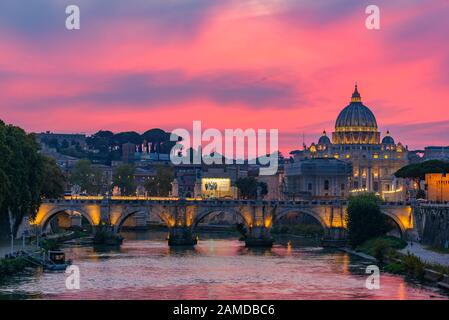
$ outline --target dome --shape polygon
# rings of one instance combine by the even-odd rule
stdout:
[[[374,115],[370,109],[363,104],[356,84],[352,95],[350,104],[343,109],[338,116],[335,125],[335,131],[332,135],[332,142],[334,145],[343,144],[380,144],[380,134],[377,129],[377,123]]]
[[[382,144],[394,145],[395,144],[394,140],[390,135],[389,131],[387,131],[387,135],[382,139]]]
[[[319,138],[318,144],[323,145],[330,145],[331,143],[330,139],[329,138],[326,134],[326,131],[323,131],[323,135]]]
[[[377,124],[376,119],[374,115],[369,108],[362,104],[360,95],[356,84],[355,89],[351,99],[351,103],[342,110],[337,118],[335,126],[337,131],[361,131],[367,129],[367,131],[377,131]]]

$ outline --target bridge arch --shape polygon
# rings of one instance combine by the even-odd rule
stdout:
[[[381,210],[382,214],[383,214],[391,219],[398,227],[400,231],[401,237],[402,239],[405,235],[406,229],[405,227],[399,218],[395,215],[394,214],[387,211]]]
[[[196,216],[192,224],[192,229],[195,229],[199,223],[205,219],[208,216],[214,213],[218,213],[223,212],[232,214],[241,218],[247,227],[250,226],[251,223],[239,210],[231,208],[206,208],[199,212]]]
[[[306,209],[294,208],[287,208],[278,212],[275,216],[273,221],[273,225],[277,222],[282,218],[291,213],[304,214],[310,216],[319,222],[319,223],[325,231],[327,228],[327,226],[325,222],[320,215],[311,210]]]
[[[79,215],[87,220],[91,226],[94,226],[95,224],[89,214],[83,210],[79,208],[67,207],[57,207],[47,212],[44,216],[41,221],[38,225],[40,226],[41,230],[45,230],[48,225],[48,224],[52,219],[53,218],[59,214],[64,213],[65,213],[71,217],[74,215]],[[75,212],[76,214],[72,213],[70,212]]]

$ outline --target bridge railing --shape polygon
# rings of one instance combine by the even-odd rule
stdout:
[[[134,203],[151,204],[151,203],[158,204],[197,203],[201,203],[204,205],[216,206],[221,205],[225,206],[240,205],[249,205],[292,206],[299,206],[303,207],[312,206],[344,206],[348,205],[348,200],[273,200],[252,200],[230,199],[213,199],[191,198],[165,197],[137,197],[115,196],[111,197],[95,196],[69,196],[61,199],[44,199],[43,203],[98,203],[105,201],[112,203],[123,203],[130,204]],[[409,201],[401,201],[399,202],[386,202],[382,203],[382,206],[409,206],[417,204]],[[437,205],[433,203],[419,203],[419,205]],[[440,205],[449,206],[449,203],[440,204]]]

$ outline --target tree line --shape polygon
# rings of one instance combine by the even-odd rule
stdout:
[[[142,134],[132,131],[114,133],[108,130],[101,130],[91,136],[86,138],[86,143],[89,150],[83,150],[79,144],[70,145],[67,140],[60,143],[55,139],[48,138],[42,141],[42,142],[55,149],[59,152],[63,154],[79,158],[86,158],[95,162],[99,162],[110,165],[112,161],[120,160],[122,156],[122,148],[124,144],[129,143],[135,145],[137,152],[144,152],[145,149],[148,153],[168,154],[172,148],[176,143],[176,141],[170,141],[171,133],[158,128],[154,128],[146,131]]]
[[[57,165],[54,159],[45,156],[39,153],[39,145],[34,134],[28,134],[22,129],[18,127],[6,124],[0,120],[0,231],[3,238],[7,234],[15,236],[18,228],[24,217],[28,216],[34,218],[41,203],[42,198],[57,198],[62,196],[64,192],[65,177]]]
[[[116,187],[120,189],[120,194],[126,196],[135,195],[137,190],[135,178],[136,168],[131,164],[123,164],[115,168],[110,182],[103,169],[97,166],[93,165],[91,161],[87,159],[80,159],[74,166],[70,173],[69,180],[71,184],[79,186],[81,192],[91,195],[99,195],[111,191]],[[171,184],[174,179],[174,171],[173,167],[166,166],[157,168],[154,177],[148,178],[143,185],[148,196],[160,196],[166,197],[170,195],[171,189]]]

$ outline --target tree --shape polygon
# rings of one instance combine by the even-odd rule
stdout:
[[[90,192],[95,195],[99,195],[102,191],[107,183],[106,178],[104,172],[101,168],[97,167],[91,167],[92,171],[91,190]]]
[[[62,197],[64,193],[65,177],[53,158],[45,156],[41,156],[43,165],[42,177],[42,181],[41,196],[44,198],[57,198]]]
[[[0,215],[3,221],[8,221],[11,237],[15,236],[18,228],[24,217],[28,215],[33,218],[38,210],[41,200],[41,191],[43,172],[43,167],[42,158],[38,152],[39,146],[34,135],[28,134],[20,128],[10,125],[6,125],[0,120],[0,177],[1,181],[0,194]]]
[[[77,161],[72,169],[70,173],[70,181],[72,185],[78,185],[81,189],[82,192],[86,192],[87,194],[91,194],[94,188],[93,183],[93,172],[90,160],[84,159],[80,159],[82,160]]]
[[[356,196],[350,197],[347,212],[347,225],[349,242],[352,247],[356,247],[369,239],[380,236],[386,233],[388,230],[386,217],[382,213],[379,205],[381,201],[380,198],[370,193],[366,193]]]
[[[135,194],[136,190],[136,186],[134,182],[134,173],[135,169],[133,165],[127,164],[123,164],[117,168],[115,173],[113,177],[113,182],[112,187],[118,187],[123,195],[127,196]]]
[[[266,195],[268,191],[266,182],[259,182],[253,177],[246,177],[244,178],[240,178],[236,181],[236,185],[239,190],[240,194],[243,199],[257,199],[258,193],[258,188],[260,191],[260,196],[262,197]]]
[[[9,232],[12,238],[16,236],[17,230],[25,217],[34,218],[41,203],[42,197],[49,197],[54,198],[59,197],[63,194],[64,188],[64,179],[62,173],[54,160],[46,157],[39,154],[39,145],[34,134],[28,134],[21,128],[6,124],[0,120],[0,228],[5,225],[9,225]]]
[[[172,167],[160,167],[157,171],[156,176],[152,179],[147,180],[145,183],[145,188],[149,196],[154,196],[165,197],[169,196],[171,189],[172,185],[171,184],[174,178],[174,171]]]
[[[442,161],[438,160],[430,160],[421,163],[411,164],[403,167],[396,172],[394,176],[401,178],[406,178],[414,180],[417,184],[420,191],[420,180],[424,180],[427,173],[449,173],[449,162]]]

